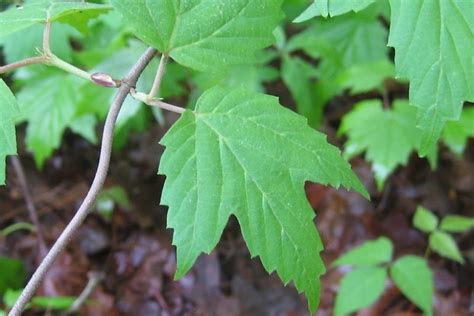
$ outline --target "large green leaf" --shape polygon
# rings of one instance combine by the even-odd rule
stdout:
[[[448,121],[443,132],[442,138],[445,144],[454,152],[458,154],[462,154],[466,146],[468,139],[474,137],[474,107],[467,107],[463,109],[460,120],[458,121]]]
[[[316,16],[320,16],[324,17],[341,15],[352,11],[356,12],[360,11],[364,9],[371,4],[375,2],[375,0],[314,0],[314,2],[299,16],[293,21],[297,23],[305,21],[310,19]]]
[[[89,3],[78,0],[74,1],[54,0],[31,0],[24,5],[17,7],[14,6],[5,12],[0,13],[0,37],[28,28],[39,23],[44,23],[48,21],[57,21],[67,23],[75,27],[81,32],[86,33],[88,20],[111,9],[109,5]]]
[[[372,241],[367,241],[361,245],[351,250],[340,257],[335,261],[334,260],[333,266],[348,265],[355,265],[359,266],[364,265],[373,265],[385,263],[389,262],[392,258],[393,252],[393,244],[387,237],[381,237],[377,239]]]
[[[13,155],[17,153],[15,126],[14,123],[17,115],[19,114],[18,105],[14,96],[8,87],[2,79],[0,79],[0,185],[5,184],[5,170],[6,156]]]
[[[349,164],[341,158],[338,149],[327,143],[325,136],[311,129],[304,118],[279,105],[277,98],[249,91],[241,88],[232,90],[216,87],[206,92],[198,101],[195,112],[186,111],[160,142],[167,147],[161,159],[159,173],[167,176],[162,195],[162,204],[169,206],[168,227],[174,229],[173,243],[177,246],[177,278],[182,277],[190,268],[202,252],[210,253],[217,244],[230,215],[235,215],[239,221],[243,235],[252,256],[259,256],[267,271],[276,271],[285,283],[294,280],[297,290],[306,292],[311,312],[316,310],[319,299],[319,277],[325,268],[318,254],[323,247],[313,221],[314,213],[305,197],[304,182],[308,180],[337,187],[353,188],[367,196],[365,189],[351,170]]]
[[[419,154],[425,155],[436,143],[447,120],[458,120],[461,113],[463,101],[474,100],[474,71],[472,55],[473,50],[474,6],[471,1],[459,0],[433,0],[429,1],[417,0],[390,0],[392,11],[389,45],[395,48],[395,63],[398,76],[410,79],[410,102],[419,109],[417,122],[422,131],[422,143]]]
[[[383,109],[381,100],[368,100],[358,103],[350,113],[344,116],[339,132],[347,134],[348,140],[345,145],[344,155],[349,158],[365,151],[367,160],[371,162],[379,190],[381,189],[385,180],[398,165],[405,165],[411,152],[418,147],[420,138],[418,130],[415,123],[416,117],[415,110],[403,101],[395,101],[392,109]]]
[[[37,166],[42,167],[45,161],[60,145],[63,134],[66,128],[73,122],[76,112],[76,107],[78,100],[78,88],[79,84],[74,76],[55,71],[47,71],[40,74],[39,78],[33,79],[17,94],[20,107],[22,120],[26,120],[28,124],[26,136],[26,142],[27,148],[33,152]]]
[[[387,269],[383,267],[362,267],[348,273],[343,279],[336,298],[334,313],[335,316],[340,316],[345,315],[369,306],[375,302],[379,296],[383,293],[387,276]]]
[[[169,53],[172,58],[183,65],[202,71],[220,70],[222,66],[250,63],[254,61],[254,53],[272,43],[274,39],[272,33],[282,16],[280,7],[282,0],[262,0],[258,1],[240,0],[184,0],[180,1],[170,0],[112,0],[112,4],[124,17],[124,21],[133,28],[138,37],[148,44],[163,52]]]
[[[432,315],[433,278],[432,273],[425,259],[414,256],[404,256],[397,260],[390,269],[391,278],[404,295],[405,295],[428,315]]]

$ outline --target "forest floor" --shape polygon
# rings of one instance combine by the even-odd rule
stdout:
[[[308,315],[304,296],[298,294],[291,283],[285,288],[275,274],[267,275],[257,257],[251,260],[236,219],[231,219],[216,250],[209,255],[201,256],[189,274],[179,281],[174,281],[175,253],[171,243],[172,231],[166,229],[166,208],[159,205],[164,177],[156,175],[157,163],[163,149],[157,142],[165,130],[156,124],[145,133],[133,134],[126,148],[114,153],[108,179],[104,187],[122,186],[128,194],[131,204],[129,209],[118,206],[109,220],[96,212],[90,215],[64,254],[59,258],[39,293],[46,295],[78,295],[84,288],[92,271],[104,273],[105,277],[92,294],[90,303],[82,307],[80,315],[288,315]],[[474,142],[471,141],[463,157],[457,157],[441,146],[437,171],[431,170],[426,160],[412,156],[407,166],[397,170],[386,183],[383,192],[377,192],[370,166],[361,158],[352,159],[353,167],[371,193],[372,200],[368,201],[357,194],[307,183],[306,190],[309,201],[317,213],[315,222],[325,245],[322,255],[327,267],[341,254],[366,240],[382,236],[390,238],[395,246],[395,257],[406,254],[425,255],[427,244],[426,235],[412,227],[411,221],[417,205],[422,205],[441,216],[452,213],[474,217]],[[19,152],[40,218],[47,245],[51,246],[73,215],[84,196],[94,175],[99,148],[68,132],[61,148],[48,162],[42,171],[37,171],[30,154],[20,147]],[[473,295],[474,265],[474,231],[456,237],[466,262],[463,266],[430,253],[429,263],[434,272],[434,315],[472,315],[474,311]],[[2,227],[21,221],[30,221],[24,198],[13,168],[8,168],[8,186],[0,188],[0,222]],[[20,231],[0,240],[0,255],[20,259],[30,276],[39,262],[38,240],[34,233]],[[357,313],[357,315],[421,315],[418,309],[406,300],[393,284],[387,284],[384,294],[373,306]],[[341,278],[348,269],[343,268],[329,269],[322,279],[321,303],[317,316],[330,315]],[[329,136],[329,141],[341,146],[341,140],[336,139],[334,129],[341,115],[332,113],[329,105],[323,129]],[[166,117],[169,124],[176,118],[171,114]],[[19,128],[19,140],[23,139],[24,130]],[[25,315],[42,315],[31,311]]]

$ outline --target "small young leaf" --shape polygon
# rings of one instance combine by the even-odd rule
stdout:
[[[0,13],[0,37],[28,28],[36,24],[43,23],[50,21],[52,22],[57,21],[67,23],[75,27],[83,33],[87,33],[87,22],[91,19],[112,9],[110,5],[97,4],[80,1],[67,1],[45,0],[32,0],[21,6],[17,7],[13,6],[6,11]]]
[[[440,225],[440,229],[446,232],[462,233],[471,229],[474,228],[474,218],[456,215],[448,215],[443,218]]]
[[[282,78],[286,85],[289,89],[296,103],[297,111],[308,119],[308,124],[312,127],[316,127],[320,124],[321,116],[318,114],[321,110],[314,106],[313,89],[311,82],[311,78],[314,77],[314,71],[313,74],[305,71],[312,66],[301,59],[296,57],[284,56],[281,70],[282,74]]]
[[[26,277],[26,272],[22,262],[18,260],[13,259],[6,257],[0,257],[0,296],[4,294],[7,289],[18,289],[22,287]]]
[[[186,1],[164,0],[149,1],[139,0],[112,0],[113,6],[123,15],[125,23],[131,26],[138,37],[148,44],[163,52],[169,53],[172,58],[181,64],[202,71],[220,71],[223,66],[252,63],[255,59],[255,52],[271,44],[274,40],[273,31],[282,17],[282,13],[280,8],[282,0],[262,0],[258,1],[238,0],[190,0]]]
[[[44,309],[66,310],[69,309],[76,299],[75,297],[67,297],[63,296],[53,297],[39,296],[37,297],[33,297],[31,301],[31,304],[36,307]]]
[[[474,137],[474,107],[467,107],[464,108],[459,121],[448,121],[443,132],[442,138],[445,144],[454,152],[458,154],[462,154],[466,146],[468,139]]]
[[[293,279],[297,289],[304,292],[308,298],[310,310],[314,312],[317,307],[319,298],[319,277],[325,268],[318,254],[322,249],[322,244],[313,222],[314,214],[305,196],[303,188],[305,179],[337,187],[353,188],[367,197],[365,189],[351,170],[349,164],[341,158],[338,149],[327,143],[325,136],[310,128],[302,117],[279,105],[277,98],[241,89],[225,89],[217,87],[206,92],[198,101],[195,112],[186,111],[160,142],[167,147],[161,159],[159,173],[167,176],[163,190],[161,203],[169,206],[168,227],[174,229],[173,243],[177,248],[177,267],[176,278],[182,277],[190,268],[202,252],[209,253],[214,249],[231,214],[235,215],[239,221],[243,235],[252,256],[259,256],[267,272],[276,271],[285,284]]]
[[[404,295],[406,296],[415,304],[428,315],[432,315],[433,278],[432,273],[425,259],[415,256],[405,256],[398,259],[393,265],[390,270],[391,278]]]
[[[416,210],[415,214],[413,218],[413,225],[418,229],[424,232],[428,233],[433,232],[436,228],[438,224],[438,219],[432,212],[421,206],[418,206]]]
[[[363,267],[350,272],[343,278],[336,298],[334,314],[336,316],[340,316],[348,314],[369,306],[375,302],[379,296],[383,293],[387,276],[387,269],[380,267]]]
[[[300,49],[304,50],[307,54],[316,59],[321,59],[319,69],[324,80],[334,80],[337,76],[351,67],[367,63],[371,63],[388,60],[388,50],[386,43],[387,31],[378,19],[379,11],[375,8],[357,14],[351,13],[326,20],[322,19],[316,19],[312,21],[311,26],[304,31],[294,36],[289,40],[287,50],[292,51]]]
[[[447,120],[458,120],[461,113],[463,102],[467,100],[474,101],[474,68],[472,64],[472,31],[474,27],[474,7],[471,2],[458,0],[450,1],[435,0],[431,1],[411,0],[390,0],[392,14],[390,30],[389,45],[395,48],[395,60],[397,75],[410,80],[410,103],[419,108],[418,125],[422,131],[422,143],[419,151],[424,156],[436,143]]]
[[[0,79],[0,185],[5,185],[5,177],[6,157],[9,155],[15,155],[17,152],[16,137],[15,126],[14,122],[19,113],[18,104],[14,96],[8,87],[2,79]]]
[[[343,255],[333,262],[332,266],[351,265],[361,266],[362,265],[375,265],[389,262],[392,258],[393,252],[393,244],[388,238],[384,237],[377,238],[379,239],[364,242],[363,244],[351,250]]]
[[[434,231],[434,232],[430,234],[429,241],[430,248],[442,256],[453,260],[463,264],[464,260],[453,237],[445,232],[438,231]]]
[[[393,63],[387,60],[382,60],[374,62],[366,63],[349,67],[342,71],[335,81],[343,89],[349,89],[352,94],[357,94],[374,90],[382,91],[384,87],[383,86],[385,79],[395,77],[395,69]]]
[[[415,125],[415,110],[410,107],[406,101],[395,101],[393,109],[383,109],[380,100],[368,100],[358,103],[350,113],[344,116],[339,131],[340,134],[347,134],[348,140],[345,145],[344,155],[349,158],[359,154],[365,151],[367,160],[372,162],[372,168],[374,171],[378,188],[381,189],[385,180],[398,165],[405,165],[411,152],[418,147],[419,141],[419,131]]]
[[[356,12],[360,11],[364,9],[371,4],[375,2],[375,0],[359,0],[355,1],[343,0],[314,0],[314,2],[299,16],[293,22],[298,23],[306,21],[314,17],[319,16],[326,17],[331,16],[331,17],[347,13],[351,11]]]

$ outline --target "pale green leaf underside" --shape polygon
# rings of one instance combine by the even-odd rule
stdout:
[[[346,253],[337,259],[333,264],[333,266],[348,265],[355,265],[359,266],[364,265],[375,265],[389,262],[391,260],[393,253],[393,247],[392,243],[387,237],[381,237],[377,239],[372,241],[368,241]]]
[[[420,132],[416,126],[416,116],[414,108],[410,107],[406,101],[395,101],[393,109],[383,109],[381,101],[377,100],[368,100],[360,102],[349,114],[344,116],[339,132],[348,135],[348,140],[344,147],[344,153],[347,159],[363,152],[366,152],[366,159],[371,162],[377,182],[378,188],[381,189],[385,180],[398,165],[405,165],[411,152],[418,148],[420,139]]]
[[[161,159],[159,173],[168,176],[163,190],[161,203],[169,206],[168,227],[174,229],[173,243],[177,246],[177,278],[182,277],[190,268],[202,252],[209,253],[214,249],[230,216],[235,215],[239,221],[243,235],[252,256],[259,256],[267,271],[276,271],[285,284],[293,279],[298,290],[306,292],[311,312],[317,308],[319,297],[319,277],[325,270],[319,254],[323,247],[313,222],[314,214],[305,197],[304,182],[308,180],[337,187],[353,188],[367,196],[365,189],[351,170],[349,164],[341,158],[338,149],[327,143],[325,136],[311,129],[304,118],[280,106],[277,98],[240,89],[233,90],[216,87],[206,92],[198,101],[195,112],[186,111],[160,142],[167,147]]]
[[[347,13],[352,11],[357,12],[364,9],[371,4],[375,2],[375,0],[314,0],[314,2],[299,16],[293,22],[298,23],[306,21],[314,17],[319,16],[325,17],[331,16],[331,17]]]
[[[263,0],[259,1],[245,0],[184,0],[180,1],[170,0],[112,0],[113,6],[123,15],[125,23],[133,28],[137,36],[145,42],[163,52],[168,52],[173,59],[186,66],[203,71],[218,71],[220,67],[225,66],[250,63],[255,60],[255,52],[271,44],[274,40],[272,33],[282,16],[280,8],[282,0]]]
[[[87,33],[87,21],[92,18],[111,9],[109,5],[96,4],[79,1],[43,0],[33,0],[18,8],[14,6],[5,12],[0,13],[0,37],[22,30],[39,23],[44,23],[47,21],[57,21],[70,24],[75,27],[83,33]]]
[[[374,267],[363,267],[350,272],[343,278],[335,303],[334,315],[339,316],[346,315],[358,310],[369,306],[375,302],[379,296],[383,293],[387,276],[387,269],[383,267]]]
[[[474,28],[474,6],[472,1],[460,0],[434,0],[430,1],[414,0],[390,0],[392,11],[389,45],[395,48],[395,63],[398,76],[410,79],[410,102],[419,109],[417,122],[422,131],[422,141],[420,152],[423,156],[436,143],[447,120],[456,120],[460,117],[463,101],[474,99],[474,81],[472,55],[474,48],[473,32]]]
[[[396,261],[391,268],[390,271],[391,278],[404,295],[405,295],[428,315],[432,315],[433,276],[431,271],[425,260],[422,258],[414,256],[404,256]]]
[[[8,87],[2,79],[0,79],[0,185],[5,184],[5,164],[6,156],[17,154],[16,138],[15,127],[14,121],[19,111],[17,102],[14,96]]]

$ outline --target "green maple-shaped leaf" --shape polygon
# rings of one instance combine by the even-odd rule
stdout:
[[[324,266],[318,254],[323,248],[321,241],[313,222],[314,213],[305,197],[304,182],[308,180],[337,187],[353,188],[367,196],[365,189],[351,170],[350,165],[340,157],[339,150],[326,142],[326,137],[310,128],[304,118],[280,106],[276,98],[242,89],[225,89],[217,87],[206,92],[198,101],[195,112],[186,111],[160,142],[167,147],[161,159],[159,173],[167,176],[162,196],[162,204],[169,206],[168,227],[174,229],[173,243],[177,248],[177,278],[182,277],[190,268],[202,252],[210,253],[216,245],[230,216],[235,215],[239,221],[243,235],[252,256],[259,256],[267,271],[276,271],[285,284],[293,279],[298,290],[306,292],[311,312],[317,308],[319,297],[319,276],[324,272]]]
[[[5,160],[7,155],[13,155],[17,153],[16,140],[15,126],[14,122],[19,112],[17,102],[14,96],[8,87],[2,79],[0,79],[0,185],[5,184]]]
[[[21,116],[21,120],[26,120],[28,124],[26,136],[26,144],[28,149],[33,152],[36,163],[39,167],[43,166],[44,162],[60,145],[63,134],[66,128],[74,121],[79,97],[78,89],[79,85],[75,78],[70,75],[55,71],[45,71],[40,73],[38,77],[31,78],[28,83],[17,95],[20,106]]]
[[[377,100],[361,101],[355,108],[355,109],[344,117],[340,128],[339,133],[347,134],[348,140],[345,145],[344,155],[349,158],[366,151],[366,160],[371,162],[379,189],[381,189],[385,180],[389,175],[397,166],[406,164],[410,153],[418,147],[420,139],[420,133],[415,124],[416,116],[415,109],[409,106],[407,102],[403,101],[395,101],[393,109],[383,109],[381,101]]]
[[[293,21],[297,23],[306,21],[312,18],[317,16],[321,16],[326,18],[329,16],[335,16],[347,13],[352,11],[355,12],[361,11],[371,4],[375,2],[375,0],[314,0],[314,2],[300,15]]]
[[[0,37],[28,28],[39,23],[44,23],[48,21],[54,22],[55,21],[67,23],[75,27],[83,33],[87,33],[87,23],[89,19],[94,18],[100,14],[104,13],[112,8],[108,5],[89,3],[78,0],[74,1],[54,0],[32,0],[21,6],[13,6],[5,12],[0,13]]]
[[[419,109],[417,122],[422,131],[422,142],[419,154],[425,155],[436,143],[447,120],[458,120],[461,112],[463,101],[474,100],[474,71],[472,55],[473,50],[474,8],[472,1],[456,0],[451,1],[441,0],[424,1],[420,0],[390,0],[392,12],[389,45],[395,48],[395,62],[398,75],[410,80],[410,102]]]
[[[242,0],[177,0],[112,0],[113,6],[123,15],[125,23],[131,26],[139,38],[160,51],[169,53],[172,58],[183,65],[202,71],[219,70],[223,66],[248,63],[253,61],[255,52],[271,44],[274,40],[272,33],[282,16],[280,7],[282,0],[262,0],[258,1]]]

